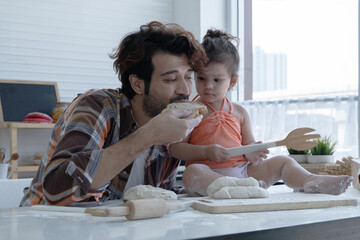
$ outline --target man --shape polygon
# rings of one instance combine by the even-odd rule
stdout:
[[[179,160],[171,157],[166,144],[182,140],[203,118],[185,119],[192,111],[180,110],[162,111],[168,103],[187,100],[192,90],[191,75],[205,63],[206,56],[203,50],[192,34],[175,24],[164,25],[158,22],[152,22],[140,27],[140,31],[126,35],[113,55],[115,69],[122,84],[122,89],[110,90],[91,90],[76,98],[56,124],[47,150],[38,171],[20,205],[27,206],[39,204],[66,205],[76,202],[93,200],[102,201],[120,198],[127,189],[138,184],[147,184],[167,189],[172,189],[176,176]]]

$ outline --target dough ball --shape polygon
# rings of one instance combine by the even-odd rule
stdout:
[[[124,200],[148,199],[151,198],[160,198],[166,200],[176,200],[177,196],[175,192],[168,190],[160,188],[157,188],[150,185],[137,185],[127,190],[124,195]]]
[[[210,196],[212,196],[218,191],[224,187],[243,186],[254,186],[259,187],[259,182],[255,179],[251,177],[247,178],[242,178],[242,179],[234,177],[224,176],[225,177],[221,177],[212,182],[207,189],[207,194]]]
[[[232,187],[224,187],[222,188],[218,191],[214,193],[211,197],[218,199],[234,199],[253,198],[263,198],[268,197],[268,192],[267,190],[260,187],[254,186],[234,186]]]

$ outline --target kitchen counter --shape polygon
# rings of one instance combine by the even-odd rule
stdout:
[[[99,239],[104,240],[117,239],[130,239],[134,240],[149,239],[163,240],[178,239],[298,239],[360,239],[360,205],[355,206],[336,207],[316,209],[258,212],[222,214],[209,214],[189,208],[185,211],[166,215],[160,218],[130,221],[123,217],[97,217],[82,213],[49,212],[32,210],[28,208],[20,208],[0,209],[0,240],[11,240],[15,239],[40,240],[44,239],[59,240],[68,240]],[[293,191],[283,185],[270,187],[269,193]],[[350,186],[345,194],[360,200],[360,191]]]

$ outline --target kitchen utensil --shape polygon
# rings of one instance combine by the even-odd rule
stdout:
[[[299,151],[304,150],[311,149],[319,144],[315,141],[310,141],[308,140],[318,138],[321,136],[318,134],[305,134],[315,131],[315,129],[309,128],[297,128],[288,134],[285,139],[273,142],[254,144],[244,146],[229,148],[227,149],[230,156],[236,156],[241,155],[252,152],[258,151],[263,149],[281,146],[286,146],[294,149]]]
[[[6,151],[4,147],[0,147],[0,164],[1,162],[6,163],[4,161],[6,153]]]
[[[130,200],[125,202],[122,206],[106,208],[87,208],[64,206],[35,205],[30,208],[35,210],[46,211],[66,212],[81,213],[86,213],[90,214],[94,216],[111,217],[115,217],[124,216],[130,220],[144,219],[149,218],[161,217],[168,213],[172,213],[182,211],[188,208],[194,202],[186,202],[184,203],[180,201],[167,202],[162,199],[155,198],[153,199],[146,199]]]
[[[13,153],[10,158],[11,159],[5,160],[4,158],[3,163],[5,163],[5,164],[13,160],[17,160],[19,157],[18,153]]]
[[[1,164],[0,162],[0,179],[8,179],[12,176],[13,170],[13,166],[10,164]]]

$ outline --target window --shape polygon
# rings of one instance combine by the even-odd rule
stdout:
[[[244,46],[240,46],[240,52],[243,62],[240,68],[240,78],[238,90],[231,93],[232,100],[238,99],[247,109],[251,117],[253,131],[256,140],[267,141],[279,140],[283,138],[292,130],[299,127],[312,127],[323,136],[329,136],[337,142],[335,156],[337,160],[350,155],[354,157],[358,156],[358,47],[358,0],[239,0],[239,36],[243,41]],[[273,148],[270,153],[279,154],[287,154],[286,148]]]
[[[280,98],[329,95],[345,95],[357,93],[358,84],[358,0],[252,0],[253,63],[253,100]]]

